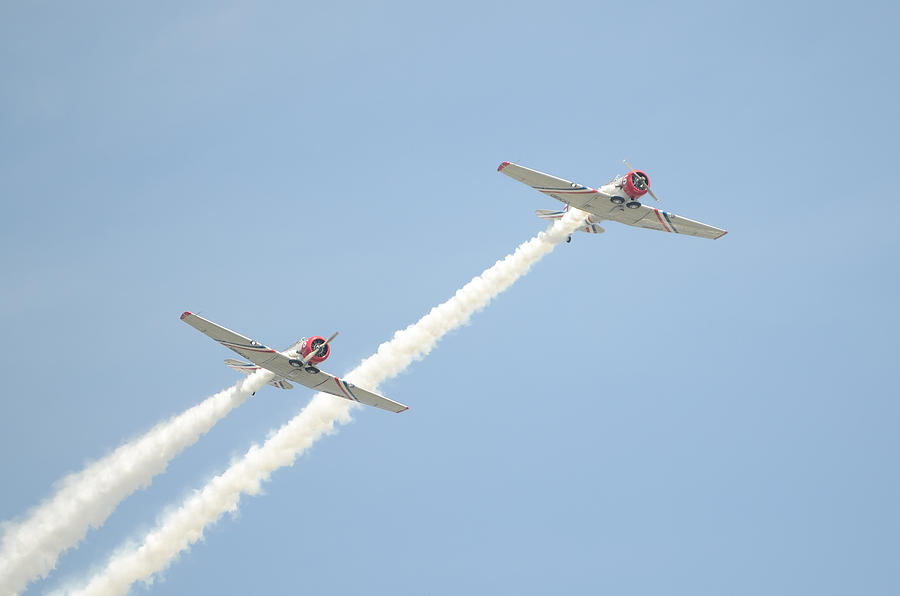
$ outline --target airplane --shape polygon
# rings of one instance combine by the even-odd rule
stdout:
[[[250,363],[229,359],[225,360],[226,365],[237,371],[248,375],[262,368],[274,373],[275,377],[268,383],[280,389],[292,389],[293,385],[288,381],[294,381],[310,388],[352,401],[397,413],[405,411],[408,407],[375,393],[359,387],[319,369],[317,365],[326,360],[330,354],[330,342],[336,337],[337,332],[327,339],[317,336],[301,339],[282,352],[277,351],[186,310],[181,316],[181,320],[252,362]]]
[[[704,238],[717,239],[727,234],[725,230],[644,205],[639,200],[647,193],[657,201],[659,200],[650,188],[650,180],[646,173],[635,169],[625,161],[630,171],[624,176],[619,176],[597,189],[585,186],[509,162],[500,163],[498,171],[566,204],[562,211],[537,210],[536,214],[543,219],[561,219],[571,206],[589,213],[583,224],[577,231],[598,234],[606,231],[597,223],[604,220],[616,221],[628,225],[649,229]],[[572,241],[569,235],[567,242]]]

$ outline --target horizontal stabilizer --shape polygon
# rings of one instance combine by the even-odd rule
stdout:
[[[225,359],[224,361],[227,366],[232,369],[242,373],[248,375],[254,372],[260,368],[259,366],[253,364],[240,361],[232,359]]]
[[[562,218],[565,214],[567,210],[557,211],[540,209],[535,211],[536,215],[541,218],[547,220],[556,220]],[[579,231],[594,234],[600,234],[605,232],[604,228],[595,223],[588,223],[586,225],[576,229]]]
[[[558,211],[541,209],[535,211],[536,215],[543,219],[548,219],[553,220],[562,218],[565,215],[565,211]]]
[[[248,375],[260,369],[261,368],[253,364],[231,359],[225,359],[225,363],[229,368]],[[284,380],[274,379],[268,384],[281,389],[292,389],[293,385]]]

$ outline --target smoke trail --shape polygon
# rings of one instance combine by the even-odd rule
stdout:
[[[60,554],[81,542],[89,528],[101,526],[119,503],[137,489],[149,485],[153,477],[165,470],[169,461],[184,449],[194,443],[216,423],[272,378],[272,373],[257,371],[235,385],[208,398],[199,404],[159,424],[143,435],[122,445],[110,454],[62,480],[56,493],[30,511],[23,521],[4,524],[5,534],[0,545],[0,595],[16,594],[37,577],[43,578],[53,569]]]
[[[194,493],[178,508],[167,513],[156,528],[144,537],[141,546],[120,551],[109,560],[105,568],[83,586],[66,590],[71,594],[88,594],[117,595],[127,593],[133,583],[140,580],[151,583],[153,574],[164,569],[176,556],[202,537],[204,527],[214,522],[224,513],[236,509],[242,493],[258,494],[261,484],[276,469],[293,464],[297,457],[323,435],[333,431],[335,422],[348,422],[351,403],[319,392],[304,409],[260,446],[253,445],[242,458],[234,462],[225,472],[211,480],[202,490]],[[511,254],[462,287],[451,299],[436,307],[414,324],[396,333],[391,340],[380,345],[376,353],[361,362],[346,378],[358,385],[375,388],[383,381],[398,374],[414,360],[424,358],[446,333],[466,323],[475,312],[487,306],[492,298],[510,286],[534,264],[583,223],[584,213],[570,208],[570,212],[547,230],[521,245]]]

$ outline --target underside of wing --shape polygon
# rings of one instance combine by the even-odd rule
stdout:
[[[407,410],[409,407],[375,393],[356,386],[337,377],[322,372],[320,375],[331,378],[320,385],[316,387],[316,389],[327,393],[366,405],[397,413]]]
[[[255,364],[267,368],[266,364],[279,352],[249,338],[221,326],[204,318],[186,311],[181,317],[183,321],[201,332]]]
[[[603,218],[633,226],[666,232],[710,239],[717,239],[725,235],[727,231],[707,224],[679,216],[659,209],[642,205],[637,209],[630,209],[619,206],[612,206],[600,213],[593,213]]]
[[[301,367],[295,366],[296,360],[291,360],[279,352],[265,367],[276,374],[278,378],[290,380],[315,390],[323,392],[352,401],[397,413],[409,409],[405,405],[398,403],[378,394],[356,386],[315,367]]]
[[[606,195],[598,190],[509,162],[505,162],[498,167],[498,171],[535,189],[547,195],[577,208],[581,208],[600,196],[605,197]]]
[[[312,389],[366,405],[397,413],[405,411],[408,407],[371,391],[359,387],[314,367],[299,368],[292,365],[291,360],[281,354],[266,367],[280,377],[294,381]]]

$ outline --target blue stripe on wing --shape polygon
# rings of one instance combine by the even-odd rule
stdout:
[[[666,220],[671,227],[672,229],[675,233],[679,233],[678,231],[673,224],[667,212],[664,211],[662,212]]]

